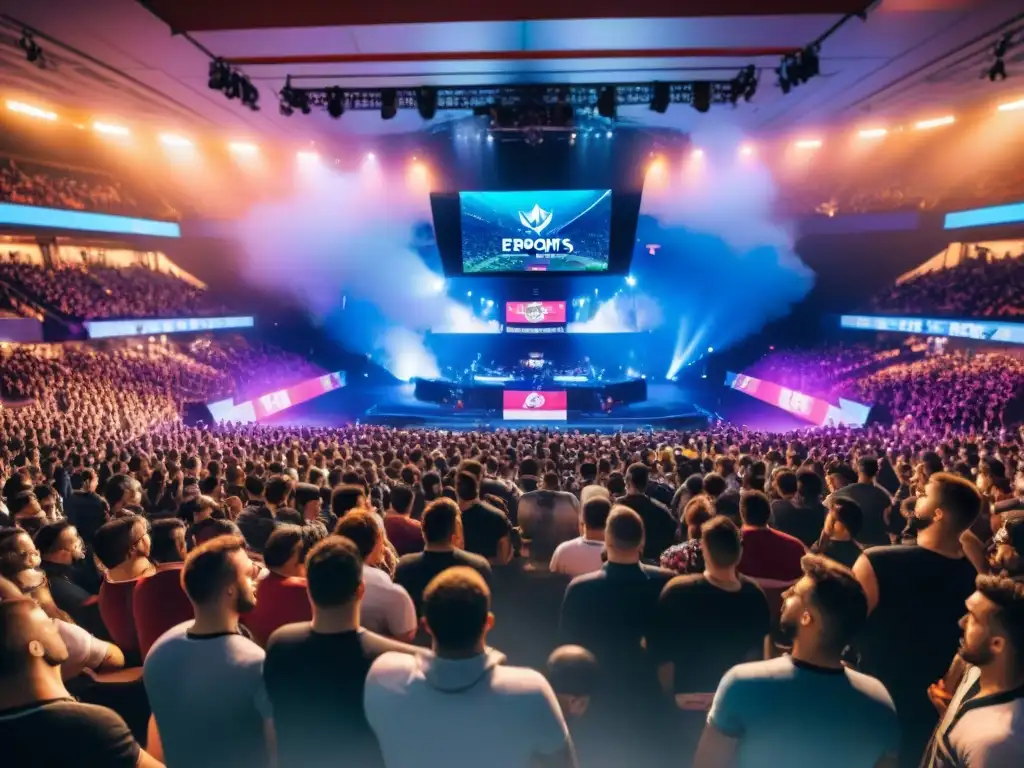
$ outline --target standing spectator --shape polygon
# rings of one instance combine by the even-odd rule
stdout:
[[[466,550],[486,558],[494,565],[504,565],[511,559],[512,554],[510,522],[504,512],[479,499],[479,479],[470,472],[464,471],[459,473],[456,479],[456,493],[461,513],[465,545]]]
[[[768,525],[771,513],[771,506],[766,495],[756,491],[746,491],[740,497],[740,512],[742,520],[743,553],[738,568],[739,572],[756,580],[763,587],[777,588],[790,585],[798,579],[802,573],[800,563],[806,551],[802,543],[794,537],[772,529]]]
[[[220,536],[194,549],[186,559],[183,576],[185,590],[194,607],[195,619],[167,631],[151,649],[144,664],[145,685],[166,763],[170,768],[208,766],[242,765],[254,768],[271,764],[267,740],[270,712],[262,682],[263,650],[245,635],[238,619],[255,606],[255,593],[250,579],[251,563],[245,551],[245,541],[239,536]]]
[[[821,480],[812,470],[805,469],[795,473],[789,470],[780,471],[776,478],[776,487],[781,499],[772,502],[772,514],[771,527],[798,539],[808,548],[819,538],[825,522],[826,511],[821,502]]]
[[[186,555],[185,538],[185,522],[176,518],[169,518],[153,522],[151,536],[152,542],[150,555],[155,565],[155,571],[138,579],[133,595],[133,613],[142,659],[146,656],[154,643],[164,632],[181,623],[193,618],[193,609],[182,585],[182,574]]]
[[[668,548],[661,556],[660,565],[679,574],[701,573],[706,569],[700,540],[702,526],[715,516],[715,509],[710,499],[702,494],[690,500],[683,511],[682,522],[686,535],[686,541]]]
[[[601,569],[605,543],[605,527],[612,508],[611,501],[606,497],[596,496],[588,500],[583,506],[580,527],[582,531],[581,535],[575,539],[559,544],[552,555],[548,569],[554,573],[563,573],[574,577]]]
[[[560,490],[560,479],[557,472],[547,472],[542,476],[542,488],[527,493],[520,497],[518,503],[518,522],[523,532],[523,537],[530,542],[530,557],[537,562],[548,562],[558,546],[575,538],[579,534],[580,518],[580,502],[573,494]]]
[[[417,496],[409,485],[399,485],[393,487],[391,491],[390,505],[385,515],[384,524],[388,539],[395,548],[399,556],[422,551],[424,546],[421,524],[419,518],[413,519],[414,506]]]
[[[372,663],[386,652],[417,653],[417,649],[361,628],[360,608],[365,591],[363,563],[356,545],[341,536],[332,536],[313,547],[306,560],[307,586],[314,613],[311,621],[289,624],[275,631],[268,642],[263,676],[274,716],[278,761],[281,766],[332,766],[342,762],[363,768],[376,768],[383,765],[378,743],[366,719],[363,702],[365,680]]]
[[[351,540],[359,549],[363,565],[363,578],[364,592],[361,605],[361,624],[369,630],[404,641],[411,641],[415,636],[417,627],[415,606],[408,592],[400,585],[393,583],[386,571],[380,569],[384,559],[385,541],[374,513],[352,511],[337,522],[335,534]]]
[[[242,618],[242,622],[251,633],[254,641],[263,648],[271,634],[279,627],[298,621],[308,621],[311,617],[311,608],[308,600],[304,561],[306,540],[301,526],[284,524],[278,526],[269,537],[264,548],[264,563],[269,572],[257,584],[255,607]]]
[[[736,569],[742,552],[740,531],[729,518],[717,517],[703,524],[700,539],[705,569],[702,573],[674,577],[663,589],[659,601],[657,627],[649,641],[649,647],[660,663],[659,676],[663,690],[673,699],[678,712],[674,753],[685,763],[695,750],[716,687],[724,674],[736,664],[760,658],[770,626],[769,605],[764,592],[752,579],[739,575]]]
[[[861,457],[858,466],[857,482],[843,487],[835,492],[833,496],[852,499],[861,507],[863,519],[863,526],[858,540],[866,547],[889,544],[888,524],[892,505],[892,496],[876,482],[879,469],[878,459],[871,456]]]
[[[641,463],[634,463],[627,470],[627,494],[618,502],[636,511],[643,522],[645,535],[643,557],[646,562],[655,563],[659,562],[661,554],[675,542],[676,523],[668,509],[664,504],[650,498],[647,494],[647,486],[649,478],[649,469]]]
[[[862,527],[862,512],[858,504],[851,499],[842,497],[833,497],[830,503],[831,507],[825,522],[825,527],[820,538],[811,549],[813,553],[823,555],[840,563],[851,569],[864,550],[857,538]]]
[[[867,549],[857,561],[853,569],[867,596],[870,617],[856,643],[862,671],[879,678],[890,692],[896,705],[902,731],[901,765],[915,766],[936,723],[936,713],[927,695],[928,686],[943,675],[959,644],[958,624],[965,601],[974,590],[976,570],[965,555],[960,542],[961,535],[971,526],[981,509],[981,496],[971,482],[950,474],[940,473],[929,476],[924,496],[918,499],[914,514],[918,534],[916,546],[894,545]]]
[[[1024,731],[1020,726],[1024,713],[1024,585],[1010,579],[991,576],[978,576],[976,590],[966,602],[967,616],[962,620],[963,636],[959,656],[968,666],[931,740],[922,763],[923,768],[939,768],[950,765],[977,766],[1024,766]]]
[[[528,765],[576,766],[571,740],[553,691],[542,675],[532,669],[503,666],[504,655],[486,646],[486,635],[492,624],[489,588],[479,573],[470,568],[458,567],[447,570],[432,581],[424,594],[424,620],[432,638],[433,654],[386,653],[375,661],[367,678],[364,700],[367,719],[377,736],[387,768],[411,768],[426,765],[475,768],[485,753],[490,768],[521,768]],[[458,724],[459,739],[451,741],[452,724]]]
[[[880,681],[842,665],[843,650],[863,625],[868,611],[864,591],[848,569],[819,556],[809,555],[802,560],[803,576],[786,594],[781,621],[782,630],[792,639],[792,655],[738,665],[725,674],[718,686],[694,763],[695,768],[716,768],[720,766],[834,766],[838,768],[871,768],[891,764],[899,745],[899,728],[891,698]]]
[[[68,658],[68,649],[61,637],[58,627],[31,599],[15,598],[0,601],[0,741],[3,745],[5,766],[16,768],[31,766],[62,765],[79,761],[116,768],[160,768],[161,764],[142,749],[121,717],[106,708],[78,702],[69,693],[61,680],[60,667]]]
[[[424,591],[432,579],[446,569],[455,566],[467,566],[477,570],[488,583],[491,577],[491,567],[487,560],[460,548],[463,540],[461,517],[457,503],[445,498],[438,498],[428,504],[424,512],[422,523],[425,544],[424,552],[403,556],[396,567],[395,582],[406,590],[413,601],[418,616],[423,617],[422,602]]]

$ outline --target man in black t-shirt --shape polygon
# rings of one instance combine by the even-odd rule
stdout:
[[[283,767],[345,764],[369,768],[383,765],[377,741],[366,720],[363,707],[364,682],[374,659],[388,651],[415,653],[415,648],[360,628],[359,609],[364,590],[359,549],[345,537],[331,536],[311,549],[306,561],[307,589],[313,609],[313,621],[284,625],[270,636],[263,668],[264,683],[273,708],[279,765]]]
[[[505,565],[512,558],[511,533],[511,525],[507,517],[502,511],[479,499],[480,484],[475,475],[467,471],[459,472],[456,482],[456,493],[461,513],[464,536],[464,545],[466,550],[479,555],[496,565]]]
[[[703,573],[675,577],[661,591],[655,628],[648,640],[648,646],[659,663],[659,678],[664,692],[674,698],[679,714],[674,753],[682,764],[687,764],[698,743],[714,692],[722,676],[734,665],[761,658],[765,639],[770,627],[769,605],[764,592],[756,582],[736,572],[742,552],[740,531],[729,518],[716,517],[701,526],[701,545],[706,566]]]
[[[959,621],[964,612],[963,603],[974,591],[976,571],[964,554],[959,538],[971,526],[982,508],[982,499],[975,485],[953,474],[939,473],[929,476],[924,496],[918,498],[914,513],[918,544],[874,547],[866,550],[852,569],[866,592],[870,614],[867,624],[854,643],[860,662],[860,670],[881,680],[895,703],[902,733],[901,766],[916,766],[938,718],[926,692],[930,684],[944,675],[952,657],[958,652],[960,638]]]
[[[425,544],[424,551],[403,556],[397,564],[394,581],[408,592],[414,603],[418,617],[422,617],[422,598],[426,587],[435,576],[448,568],[456,566],[468,566],[479,572],[486,581],[490,583],[492,572],[491,566],[485,558],[460,549],[463,538],[461,516],[457,505],[448,498],[439,498],[429,504],[424,511],[422,527]]]
[[[22,597],[0,601],[0,742],[3,752],[2,762],[5,767],[64,765],[93,765],[114,768],[124,767],[161,768],[162,764],[141,749],[122,718],[107,708],[76,702],[61,682],[60,666],[69,656],[56,624],[33,601]]]
[[[647,496],[649,469],[641,463],[635,463],[627,469],[627,494],[617,502],[634,510],[640,517],[643,522],[645,537],[642,560],[653,563],[659,562],[661,554],[675,542],[676,522],[665,505]]]

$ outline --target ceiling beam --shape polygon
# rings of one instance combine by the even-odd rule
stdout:
[[[240,66],[394,63],[477,61],[523,61],[675,58],[734,58],[777,57],[795,53],[795,47],[770,47],[724,48],[620,49],[555,50],[551,51],[517,50],[495,51],[439,51],[408,53],[385,53],[302,54],[267,56],[241,56],[224,59],[229,65]]]

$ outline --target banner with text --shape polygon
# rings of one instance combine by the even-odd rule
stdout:
[[[533,421],[567,421],[567,391],[515,391],[505,390],[503,394],[503,419],[508,420]]]

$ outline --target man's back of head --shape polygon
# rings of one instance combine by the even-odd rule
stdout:
[[[646,492],[649,476],[649,470],[647,466],[638,462],[629,466],[627,473],[630,488],[634,493],[642,494]]]
[[[318,610],[331,610],[349,605],[361,595],[363,590],[362,561],[358,547],[350,540],[342,536],[332,535],[315,545],[309,553],[306,560],[307,587],[311,603]]]
[[[715,517],[701,525],[701,545],[706,559],[711,566],[722,569],[734,569],[739,563],[742,553],[742,547],[740,531],[731,519],[724,517]]]
[[[447,569],[434,578],[425,589],[423,597],[423,611],[426,625],[433,639],[434,652],[441,658],[466,658],[483,652],[485,635],[492,622],[490,611],[490,591],[482,576],[472,568],[459,566]]]
[[[954,474],[940,472],[929,476],[926,492],[928,499],[943,515],[943,519],[948,521],[948,528],[952,534],[959,535],[972,526],[982,509],[983,499],[975,484]]]
[[[616,505],[611,511],[607,519],[605,531],[605,539],[609,562],[639,562],[644,540],[644,528],[643,521],[639,514],[632,509],[623,505]]]
[[[422,529],[425,542],[428,547],[441,547],[452,546],[456,538],[459,526],[460,512],[456,502],[446,498],[439,498],[430,503],[425,509],[422,519]]]
[[[746,491],[741,494],[740,503],[740,515],[744,524],[755,527],[762,528],[767,526],[771,517],[771,505],[766,495],[759,491]]]
[[[873,456],[863,456],[858,462],[858,472],[862,481],[867,482],[873,482],[877,476],[879,471],[879,464],[878,459]]]
[[[479,481],[476,475],[470,472],[464,471],[460,471],[456,479],[456,494],[460,503],[468,503],[477,500],[479,496]]]
[[[593,653],[579,645],[564,645],[554,650],[549,657],[547,663],[546,676],[557,696],[564,712],[569,717],[579,717],[586,713],[590,703],[590,699],[599,683],[599,664]]]

